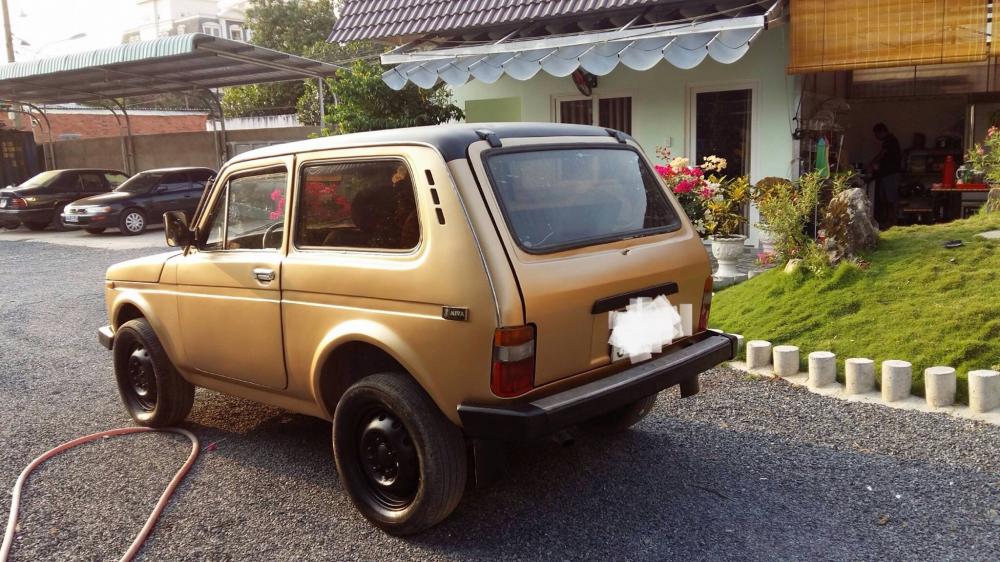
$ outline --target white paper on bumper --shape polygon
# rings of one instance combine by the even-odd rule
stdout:
[[[654,353],[660,353],[663,347],[671,344],[675,339],[685,335],[684,323],[680,314],[665,296],[661,295],[654,299],[644,298],[632,299],[625,311],[614,311],[609,314],[609,326],[611,330],[609,344],[623,355],[627,355],[633,363],[650,359]]]

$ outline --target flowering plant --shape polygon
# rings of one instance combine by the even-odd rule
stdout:
[[[774,252],[764,251],[756,254],[755,264],[759,267],[765,268],[770,267],[774,265],[776,260],[776,256]]]
[[[725,159],[714,155],[704,157],[702,165],[692,166],[686,157],[672,157],[668,148],[656,147],[656,154],[668,164],[654,166],[668,188],[675,196],[699,233],[704,236],[728,237],[737,234],[745,221],[744,208],[750,197],[750,184],[745,176],[729,178],[721,174],[728,164]]]
[[[965,160],[967,164],[983,174],[987,183],[994,185],[1000,184],[1000,129],[992,125],[987,131],[986,137],[983,143],[977,143],[967,152]]]

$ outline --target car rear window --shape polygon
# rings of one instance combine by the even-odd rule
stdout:
[[[636,151],[627,147],[566,147],[562,148],[503,149],[487,152],[485,161],[495,191],[511,233],[521,248],[530,253],[544,253],[676,230],[681,224],[678,215],[649,168]]]

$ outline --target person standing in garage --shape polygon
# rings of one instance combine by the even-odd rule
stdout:
[[[884,123],[880,122],[873,126],[873,134],[881,143],[881,149],[868,165],[868,171],[872,174],[876,184],[875,197],[875,217],[879,224],[881,229],[885,230],[895,225],[898,213],[900,174],[902,170],[902,153],[898,139],[892,134]]]

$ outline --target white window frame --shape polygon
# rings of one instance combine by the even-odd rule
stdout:
[[[202,28],[203,32],[209,35],[222,38],[222,28],[216,23],[203,23]]]
[[[561,123],[561,102],[570,101],[587,100],[591,100],[592,104],[592,114],[593,120],[591,125],[598,126],[599,120],[599,102],[601,99],[629,97],[632,101],[631,112],[632,131],[631,134],[635,136],[635,112],[636,96],[634,92],[630,91],[616,91],[612,92],[606,92],[596,93],[590,96],[585,96],[581,94],[572,94],[556,95],[552,96],[551,113],[553,123]]]
[[[228,26],[228,38],[232,40],[243,41],[245,40],[242,26],[234,24]],[[234,29],[237,35],[238,36],[234,37]]]

